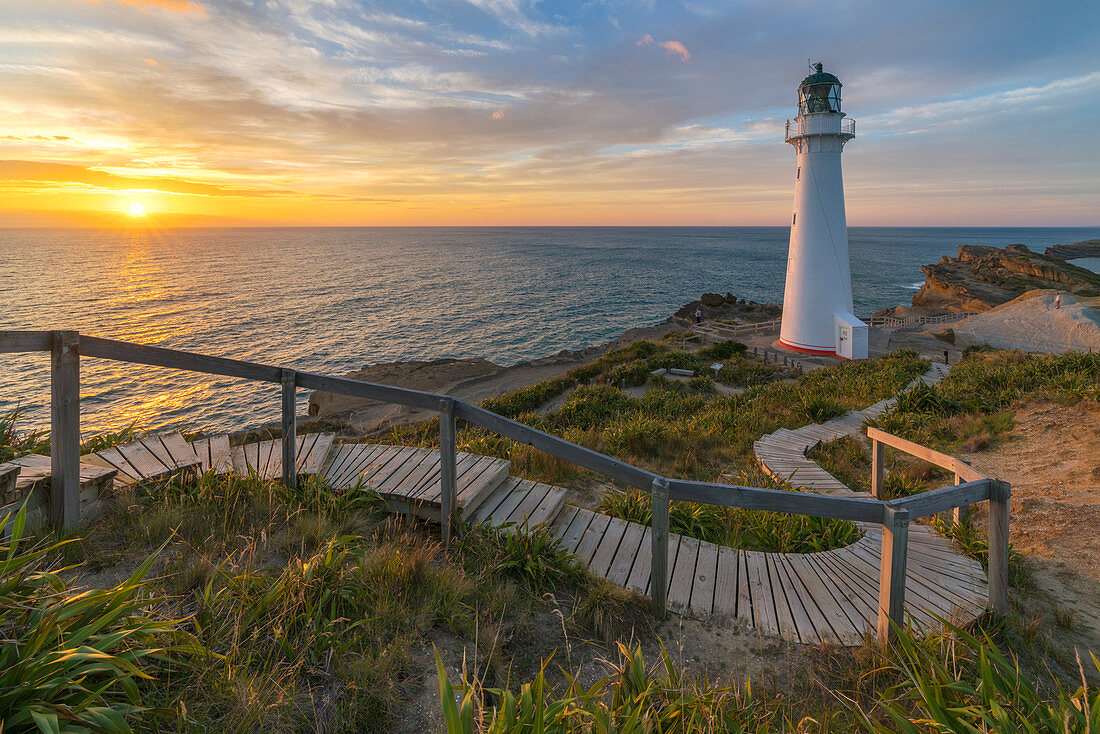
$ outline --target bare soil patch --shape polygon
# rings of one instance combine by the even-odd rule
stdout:
[[[960,456],[982,472],[1012,484],[1010,535],[1013,546],[1028,558],[1038,591],[1060,610],[1071,610],[1073,622],[1066,634],[1077,644],[1100,652],[1100,461],[1100,405],[1093,401],[1083,401],[1071,407],[1045,401],[1025,404],[1016,411],[1015,425],[1008,442],[993,450]],[[1046,613],[1054,613],[1054,605]]]

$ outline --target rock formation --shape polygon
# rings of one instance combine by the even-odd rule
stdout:
[[[1063,249],[1058,256],[1035,253],[1022,244],[1010,245],[1002,249],[986,246],[960,245],[957,257],[944,257],[937,263],[921,267],[926,277],[925,283],[912,300],[913,306],[931,312],[981,312],[1009,301],[1030,290],[1054,288],[1086,297],[1100,295],[1100,275],[1067,262],[1063,258],[1087,256],[1078,254],[1062,255],[1061,252],[1086,252],[1085,242],[1059,248],[1079,247],[1075,250]]]
[[[779,304],[761,303],[739,299],[728,291],[724,296],[716,293],[704,293],[699,300],[688,303],[676,312],[673,318],[680,325],[693,323],[696,310],[702,310],[704,318],[725,321],[732,323],[746,323],[772,320],[781,316],[783,307]]]
[[[1046,256],[1062,260],[1068,260],[1077,258],[1096,257],[1100,257],[1100,239],[1095,239],[1049,247],[1045,251]]]

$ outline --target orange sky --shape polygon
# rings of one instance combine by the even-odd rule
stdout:
[[[724,3],[657,6],[626,11],[615,6],[476,0],[439,6],[392,2],[385,13],[349,0],[275,0],[259,8],[202,0],[41,0],[0,10],[0,226],[288,224],[325,225],[786,224],[792,207],[794,152],[781,141],[807,53],[819,53],[845,83],[845,110],[858,121],[858,135],[844,154],[849,223],[857,225],[1092,225],[1100,223],[1099,144],[1091,132],[1100,77],[1092,46],[1097,13],[1083,6],[989,13],[977,8],[913,7],[885,13],[854,6],[843,13],[779,8],[753,13]],[[810,29],[828,31],[829,47],[806,49],[802,43]],[[149,212],[141,219],[124,214],[135,201]],[[937,39],[937,53],[927,53],[930,34]]]

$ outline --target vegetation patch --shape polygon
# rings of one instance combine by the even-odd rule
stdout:
[[[1013,409],[1026,400],[1048,400],[1065,405],[1074,405],[1083,400],[1100,401],[1100,354],[1079,352],[1060,354],[1043,354],[979,347],[967,349],[964,356],[938,385],[915,387],[901,394],[897,404],[877,421],[877,426],[891,433],[946,452],[983,450],[994,446],[1005,439],[1013,427]]]
[[[903,629],[888,649],[864,648],[852,654],[836,654],[816,666],[817,674],[808,690],[762,688],[748,680],[738,686],[686,675],[665,649],[655,665],[647,664],[639,647],[619,643],[617,660],[607,663],[609,675],[586,689],[574,683],[564,692],[554,692],[543,672],[514,689],[486,689],[474,679],[456,691],[442,664],[438,664],[441,700],[450,733],[545,731],[762,732],[784,731],[937,734],[944,732],[1018,731],[1055,733],[1095,731],[1100,722],[1100,690],[1082,678],[1080,686],[1064,688],[1047,679],[1045,688],[1022,671],[1018,660],[1002,651],[989,635],[951,628],[945,635],[918,640]],[[1100,672],[1100,662],[1093,656],[1089,667]]]
[[[706,504],[674,501],[669,504],[669,531],[718,544],[752,551],[808,553],[842,547],[858,541],[863,534],[854,523],[800,515],[723,507]],[[600,512],[649,526],[652,522],[651,499],[649,492],[634,490],[625,492],[613,491],[605,493],[600,504]],[[786,483],[778,481],[759,471],[740,474],[734,484],[798,491]]]
[[[374,493],[363,490],[337,491],[310,477],[290,491],[276,481],[210,475],[143,486],[113,497],[111,512],[79,533],[48,533],[36,540],[23,537],[21,515],[0,526],[2,536],[15,524],[12,540],[0,544],[0,700],[4,732],[169,730],[202,731],[385,731],[424,672],[423,650],[439,632],[474,641],[484,658],[510,658],[504,649],[546,592],[561,593],[606,619],[614,608],[605,600],[586,601],[591,579],[545,532],[520,533],[471,528],[447,553],[424,527],[386,517]],[[508,673],[504,667],[481,672],[487,685]]]

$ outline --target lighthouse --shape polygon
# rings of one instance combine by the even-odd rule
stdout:
[[[779,345],[798,351],[856,359],[867,358],[867,326],[852,314],[853,308],[841,160],[844,144],[855,137],[855,121],[846,118],[841,108],[841,82],[818,62],[800,85],[798,92],[798,117],[787,122],[786,139],[797,151],[794,208],[792,218]]]

